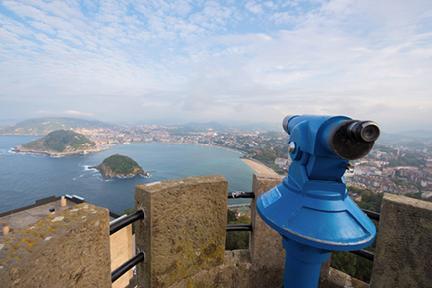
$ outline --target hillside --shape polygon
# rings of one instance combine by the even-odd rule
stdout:
[[[113,125],[99,121],[95,120],[89,120],[76,118],[60,117],[53,117],[49,118],[39,118],[26,120],[18,123],[12,126],[0,128],[0,134],[5,135],[46,135],[51,132],[57,130],[67,130],[79,128],[113,128]]]
[[[54,156],[62,156],[74,154],[78,154],[98,151],[96,144],[83,135],[70,130],[56,130],[43,137],[39,139],[15,148],[16,152],[23,152],[40,153],[49,155]]]
[[[130,178],[141,175],[142,176],[149,176],[148,172],[145,172],[139,164],[131,158],[123,155],[116,154],[107,158],[99,165],[95,167],[102,175],[105,178]]]

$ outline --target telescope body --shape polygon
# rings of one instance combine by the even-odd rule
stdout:
[[[362,249],[372,244],[376,234],[376,229],[372,222],[354,202],[349,196],[343,176],[348,166],[350,160],[361,158],[369,152],[379,135],[379,127],[372,121],[356,121],[344,116],[313,116],[305,115],[286,118],[283,125],[289,136],[289,153],[292,160],[287,177],[278,185],[258,198],[257,203],[257,210],[262,219],[282,236],[283,246],[286,252],[284,283],[285,288],[317,287],[322,263],[329,259],[331,251],[346,251]]]

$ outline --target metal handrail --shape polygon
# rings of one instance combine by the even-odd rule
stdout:
[[[127,261],[111,272],[111,281],[114,282],[124,274],[139,263],[143,261],[144,261],[144,254],[142,251],[135,256]]]
[[[254,192],[236,191],[228,193],[228,199],[243,198],[255,198],[255,196]]]
[[[120,217],[114,220],[110,223],[110,235],[114,234],[116,232],[121,229],[138,220],[144,219],[144,213],[142,210],[138,210],[133,213],[129,215]]]
[[[362,249],[360,250],[350,251],[350,253],[357,255],[363,258],[367,259],[371,261],[374,261],[374,253],[367,250]]]
[[[226,229],[226,231],[252,231],[252,225],[250,224],[227,224]]]
[[[378,221],[380,220],[380,213],[366,209],[362,209],[362,210],[370,219]]]

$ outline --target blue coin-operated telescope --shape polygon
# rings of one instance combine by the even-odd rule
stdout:
[[[284,129],[289,135],[289,154],[293,161],[289,169],[288,176],[278,185],[258,198],[257,203],[257,210],[262,219],[282,236],[283,246],[286,252],[284,279],[284,288],[290,288],[317,287],[319,279],[321,264],[330,258],[331,251],[347,251],[360,249],[371,245],[377,232],[371,220],[367,217],[348,195],[343,175],[349,165],[349,161],[363,157],[371,150],[380,133],[377,124],[371,121],[359,121],[343,116],[315,116],[305,115],[286,117],[283,122]]]

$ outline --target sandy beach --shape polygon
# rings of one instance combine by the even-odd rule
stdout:
[[[242,159],[246,164],[254,170],[257,174],[275,177],[275,176],[280,177],[276,172],[262,163],[258,161],[250,159]]]

